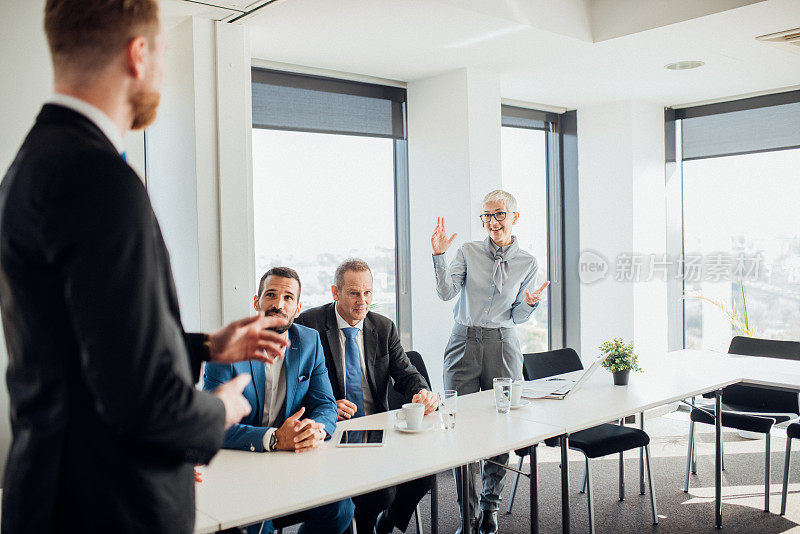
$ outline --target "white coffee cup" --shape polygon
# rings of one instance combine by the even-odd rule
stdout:
[[[422,422],[425,410],[425,405],[421,403],[407,403],[402,406],[402,410],[397,413],[397,419],[406,421],[406,428],[409,430],[417,430],[422,426]]]
[[[521,403],[521,396],[523,385],[523,381],[517,380],[512,382],[511,406],[519,406]]]

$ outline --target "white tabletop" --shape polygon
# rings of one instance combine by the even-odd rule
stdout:
[[[563,433],[565,428],[516,418],[509,414],[497,414],[491,397],[482,402],[472,403],[460,397],[455,430],[440,430],[438,413],[426,416],[424,420],[434,423],[435,428],[425,433],[407,434],[394,430],[395,412],[387,412],[340,423],[334,437],[317,450],[298,454],[285,452],[269,453],[223,450],[202,471],[204,481],[197,485],[197,509],[219,521],[221,528],[243,525],[300,511],[449,469],[476,460],[526,446]],[[386,431],[384,447],[347,448],[335,447],[342,429],[382,428]]]
[[[533,421],[566,427],[568,434],[613,420],[726,386],[741,381],[742,373],[735,366],[727,365],[726,355],[707,351],[678,351],[639,359],[643,373],[631,372],[628,386],[614,386],[611,374],[601,368],[578,390],[561,400],[551,399],[532,399],[530,405],[515,410],[515,415]]]
[[[723,354],[710,351],[683,350],[639,357],[644,373],[631,373],[629,386],[613,386],[611,374],[599,369],[579,390],[562,400],[537,399],[504,415],[496,413],[492,391],[459,397],[456,429],[449,431],[438,429],[438,414],[427,415],[425,420],[437,423],[437,429],[421,434],[404,434],[394,430],[394,411],[340,423],[335,436],[319,449],[305,453],[255,453],[243,451],[221,451],[204,471],[204,482],[197,485],[197,509],[221,528],[243,525],[296,512],[389,486],[529,445],[565,433],[570,433],[739,382],[800,389],[800,362]],[[342,429],[384,428],[386,432],[384,447],[349,449],[335,447]],[[206,532],[198,523],[197,532]]]
[[[200,534],[205,534],[214,533],[220,530],[220,524],[218,520],[213,519],[197,509],[196,512],[194,532]]]

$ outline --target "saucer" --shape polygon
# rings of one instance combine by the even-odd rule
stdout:
[[[522,399],[519,404],[513,405],[510,406],[511,409],[515,409],[527,406],[531,404],[530,400]]]
[[[423,421],[420,428],[416,429],[407,429],[407,422],[403,420],[395,422],[395,429],[401,432],[408,433],[422,433],[431,430],[434,426],[433,422],[427,421]]]

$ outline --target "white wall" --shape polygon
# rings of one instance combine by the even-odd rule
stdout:
[[[252,314],[252,297],[256,292],[254,249],[254,234],[251,134],[252,127],[251,94],[251,63],[247,27],[217,22],[217,63],[219,70],[217,75],[219,131],[219,196],[222,209],[220,223],[222,314],[225,322]]]
[[[634,102],[631,106],[632,137],[631,154],[633,177],[633,250],[662,257],[666,254],[666,195],[665,172],[664,111],[661,106]],[[641,354],[667,351],[667,325],[667,284],[665,276],[655,273],[651,281],[645,279],[634,285],[634,343]]]
[[[500,186],[500,96],[498,79],[487,71],[459,70],[408,83],[408,131],[411,229],[412,331],[413,349],[419,351],[425,360],[434,390],[442,387],[442,359],[452,326],[454,300],[443,302],[436,296],[430,239],[438,215],[445,217],[447,234],[459,233],[447,255],[449,260],[461,244],[469,240],[482,239],[486,236],[477,218],[483,196],[490,190]]]
[[[167,29],[166,77],[162,91],[162,102],[156,122],[148,131],[147,140],[148,191],[168,248],[180,304],[183,325],[189,331],[206,331],[218,328],[221,324],[220,301],[219,182],[217,147],[216,36],[215,22],[189,17]]]
[[[182,320],[186,328],[191,330],[199,328],[200,319],[197,196],[196,192],[195,107],[195,96],[193,21],[188,19],[166,31],[167,46],[165,57],[165,70],[167,74],[162,89],[162,101],[156,122],[149,129],[146,141],[147,149],[147,188],[169,252],[173,271],[177,274],[174,278],[181,309]]]
[[[0,171],[4,174],[11,163],[27,132],[33,124],[37,113],[52,91],[52,70],[45,37],[42,27],[42,16],[45,0],[29,0],[22,2],[17,1],[0,3],[0,33],[2,40],[0,51],[3,68],[0,74],[0,94],[4,95],[0,108],[0,122],[3,126],[3,134],[0,138]]]
[[[664,134],[663,109],[656,105],[631,102],[619,102],[601,106],[578,109],[578,126],[580,233],[581,251],[594,251],[607,260],[608,272],[603,280],[581,286],[581,355],[583,359],[592,358],[599,353],[598,346],[604,341],[617,337],[634,341],[638,350],[666,350],[666,282],[658,277],[646,283],[648,267],[645,261],[641,267],[642,275],[638,282],[617,279],[617,264],[619,255],[664,254],[666,239],[664,181]]]

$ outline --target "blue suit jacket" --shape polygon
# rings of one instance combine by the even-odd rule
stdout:
[[[308,418],[324,424],[328,435],[332,436],[335,430],[338,413],[326,367],[324,354],[318,334],[315,330],[293,323],[288,332],[291,345],[286,351],[284,358],[283,373],[286,380],[286,397],[283,414],[275,424],[279,426],[302,406],[306,409],[301,419]],[[265,396],[265,368],[263,363],[253,360],[232,364],[222,364],[206,363],[203,390],[210,391],[241,373],[249,373],[252,379],[243,392],[253,409],[241,422],[230,427],[226,432],[223,447],[232,449],[264,451],[263,437],[269,427],[262,426]]]

